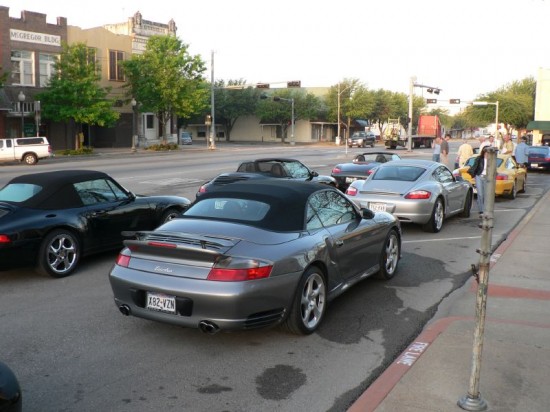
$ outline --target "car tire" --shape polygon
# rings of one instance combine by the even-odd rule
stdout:
[[[23,158],[23,162],[28,165],[36,165],[38,161],[38,159],[36,155],[32,153],[26,153]]]
[[[377,275],[378,278],[385,280],[393,278],[397,271],[400,255],[400,248],[399,237],[396,230],[392,229],[388,234],[385,240],[383,248],[380,257],[380,270]]]
[[[460,214],[461,217],[465,217],[466,218],[470,217],[472,204],[473,202],[473,197],[472,193],[469,189],[464,203],[464,207],[461,213]]]
[[[510,192],[507,196],[510,199],[515,199],[517,194],[517,188],[516,181],[514,181],[512,188]]]
[[[79,261],[81,253],[80,246],[80,242],[73,232],[65,229],[56,229],[47,234],[40,245],[37,266],[37,271],[42,274],[57,278],[65,277],[71,274],[75,269]]]
[[[163,224],[167,222],[172,220],[177,217],[183,213],[181,211],[175,208],[168,208],[162,215],[160,224]]]
[[[444,217],[444,206],[441,198],[437,198],[432,211],[430,219],[424,226],[423,224],[423,230],[429,232],[434,233],[438,233],[441,229],[443,225]]]
[[[324,273],[317,267],[313,266],[304,272],[298,284],[293,303],[288,316],[283,323],[283,327],[292,333],[296,334],[305,335],[313,333],[317,328],[323,319],[327,304],[327,288]]]
[[[526,176],[523,181],[523,182],[521,189],[517,192],[520,193],[525,193],[526,189]]]

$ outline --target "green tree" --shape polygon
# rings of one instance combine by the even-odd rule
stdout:
[[[42,102],[42,114],[43,118],[61,122],[68,122],[70,126],[69,136],[75,136],[75,147],[79,148],[79,142],[76,133],[82,130],[82,124],[105,126],[113,126],[119,117],[119,113],[113,110],[114,101],[107,98],[110,89],[100,87],[100,71],[97,64],[89,64],[88,47],[83,43],[76,43],[71,45],[64,44],[59,60],[54,67],[57,74],[50,78],[47,90],[41,93],[36,98]],[[67,146],[71,146],[72,142],[68,141]]]
[[[226,85],[224,81],[217,81],[214,88],[215,102],[215,116],[216,124],[223,124],[226,140],[230,142],[230,137],[232,129],[235,124],[240,117],[255,114],[256,108],[261,94],[260,90],[246,85],[246,82],[242,79],[236,80],[229,80]]]
[[[319,98],[312,94],[308,93],[301,89],[281,89],[271,93],[262,94],[267,98],[260,99],[256,109],[256,115],[260,118],[261,122],[279,123],[282,131],[282,141],[284,143],[288,134],[288,130],[291,126],[292,112],[292,99],[294,99],[294,121],[301,119],[309,120],[317,117],[323,106]]]
[[[199,56],[191,56],[188,52],[188,46],[175,37],[171,36],[151,36],[148,41],[144,53],[133,55],[131,59],[125,61],[123,65],[128,83],[128,98],[134,98],[139,102],[141,111],[156,113],[163,130],[163,140],[165,141],[169,132],[166,127],[169,120],[175,115],[185,118],[189,118],[201,112],[208,103],[206,98],[209,92],[209,86],[202,76],[205,70],[205,64]]]

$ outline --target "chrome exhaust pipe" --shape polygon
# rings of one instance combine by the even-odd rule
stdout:
[[[119,306],[119,310],[123,315],[128,316],[130,315],[131,311],[130,307],[128,305],[124,304]]]
[[[213,334],[217,333],[220,329],[219,328],[215,323],[208,321],[204,320],[199,322],[199,329],[204,333],[209,334]]]

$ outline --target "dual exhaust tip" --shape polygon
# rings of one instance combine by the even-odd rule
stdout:
[[[220,330],[219,326],[214,323],[210,321],[204,320],[203,320],[199,322],[199,328],[203,333],[210,334],[215,334]],[[131,314],[131,310],[129,306],[125,304],[123,304],[119,306],[119,310],[124,316],[128,316]]]

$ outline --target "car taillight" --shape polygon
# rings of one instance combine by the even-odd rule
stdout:
[[[341,171],[341,169],[337,167],[335,167],[332,169],[332,173],[335,174],[339,174]]]
[[[116,265],[124,267],[128,267],[131,259],[131,257],[127,255],[121,254],[119,254],[116,260]]]
[[[428,199],[431,197],[431,193],[427,191],[422,190],[419,190],[410,192],[404,197],[407,199]]]
[[[369,169],[367,172],[367,175],[371,175],[375,170],[374,167],[373,169]]]
[[[349,186],[345,193],[350,196],[356,196],[358,192],[357,188]]]
[[[0,234],[0,243],[7,244],[7,243],[11,243],[11,240],[8,235]]]
[[[244,281],[261,279],[269,277],[273,266],[269,265],[265,266],[246,268],[212,268],[207,276],[207,280],[216,281],[224,281],[228,282],[237,281]]]
[[[505,174],[500,174],[500,173],[496,175],[496,180],[509,180],[509,176]]]

